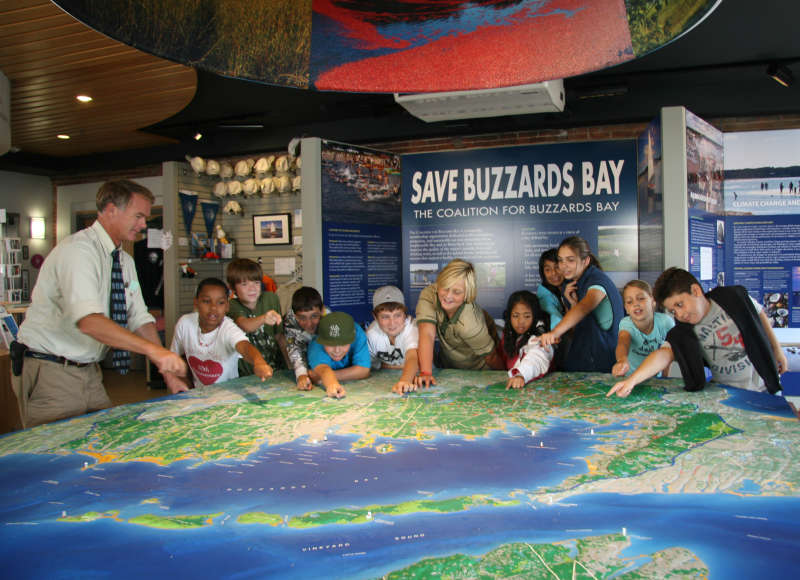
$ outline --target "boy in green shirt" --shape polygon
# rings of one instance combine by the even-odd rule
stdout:
[[[286,345],[280,312],[280,303],[276,294],[262,290],[263,271],[258,263],[252,260],[241,258],[230,262],[226,271],[227,282],[237,296],[230,300],[229,316],[246,334],[248,339],[259,351],[267,363],[274,369],[287,368]],[[243,359],[239,360],[239,376],[254,374],[252,366]]]

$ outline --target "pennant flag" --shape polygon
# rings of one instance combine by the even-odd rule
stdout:
[[[179,195],[187,236],[191,236],[191,227],[195,212],[198,197],[195,193],[185,190],[180,190]]]
[[[212,237],[214,225],[218,211],[220,207],[220,204],[216,202],[207,202],[201,202],[202,210],[207,232],[209,239]]]

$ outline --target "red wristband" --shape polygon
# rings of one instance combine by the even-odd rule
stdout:
[[[419,376],[432,376],[432,372],[420,371],[418,372]]]

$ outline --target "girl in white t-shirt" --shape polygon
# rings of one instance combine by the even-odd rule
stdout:
[[[194,302],[195,312],[184,315],[179,319],[175,327],[171,350],[185,357],[192,373],[194,386],[199,387],[238,378],[238,360],[241,356],[254,367],[254,374],[260,377],[263,381],[272,376],[273,370],[260,353],[248,340],[244,332],[230,319],[226,317],[229,305],[228,296],[228,288],[224,282],[216,278],[205,278],[198,286]],[[191,388],[187,377],[181,377],[167,372],[164,379],[170,392],[175,393],[186,391]]]

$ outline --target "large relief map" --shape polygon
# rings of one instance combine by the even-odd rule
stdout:
[[[714,386],[689,394],[674,380],[651,380],[626,399],[606,398],[611,375],[554,373],[519,391],[506,391],[504,372],[440,371],[437,387],[400,397],[389,392],[397,372],[383,371],[364,381],[346,384],[347,398],[332,401],[321,390],[300,393],[287,373],[264,384],[251,377],[15,433],[0,439],[0,549],[10,578],[116,577],[343,578],[497,577],[544,578],[792,577],[800,542],[800,469],[796,456],[800,426],[782,398]]]

